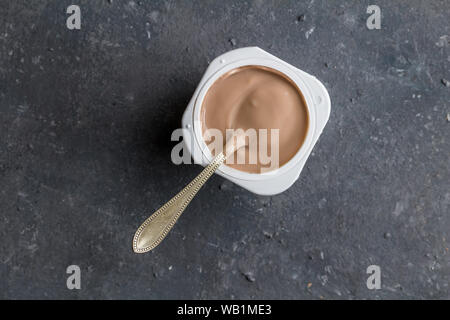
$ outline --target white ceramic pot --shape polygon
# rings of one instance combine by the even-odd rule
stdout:
[[[213,60],[204,74],[196,90],[183,115],[182,124],[184,129],[183,139],[195,163],[205,166],[213,159],[209,149],[203,139],[200,117],[201,106],[206,93],[215,80],[225,73],[235,68],[248,65],[258,65],[272,68],[281,72],[293,81],[301,91],[305,99],[309,115],[309,126],[304,143],[292,159],[279,168],[275,170],[260,174],[248,173],[223,165],[217,169],[216,173],[254,193],[262,195],[272,195],[280,193],[289,188],[298,178],[312,150],[329,118],[331,104],[328,92],[321,82],[309,74],[300,70],[276,57],[257,47],[248,47],[230,51]]]

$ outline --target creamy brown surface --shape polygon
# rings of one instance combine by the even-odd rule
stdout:
[[[305,101],[301,93],[295,84],[281,73],[269,68],[258,66],[246,66],[231,70],[215,81],[208,91],[203,102],[201,112],[202,131],[204,135],[207,128],[215,128],[221,130],[225,138],[225,129],[236,129],[241,128],[245,130],[250,128],[261,129],[279,129],[279,167],[290,160],[297,152],[305,139],[309,123],[309,119]],[[236,169],[252,173],[260,173],[263,167],[267,168],[270,166],[261,163],[259,155],[255,155],[259,161],[255,164],[236,164],[226,164]],[[245,151],[247,161],[251,151],[247,146]],[[270,135],[268,139],[270,153]]]

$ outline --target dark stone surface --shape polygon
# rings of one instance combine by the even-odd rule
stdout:
[[[450,78],[450,2],[445,0],[421,1],[291,1],[60,1],[0,1],[0,298],[326,298],[449,298],[450,247],[450,89],[440,81]],[[330,120],[296,184],[283,194],[271,197],[256,196],[215,176],[196,197],[166,240],[155,251],[141,256],[131,253],[131,239],[138,225],[200,171],[200,166],[172,165],[170,134],[180,123],[181,115],[209,61],[223,52],[243,46],[258,46],[323,80],[333,101]],[[371,291],[366,288],[366,268],[373,263],[382,267],[382,290]],[[382,30],[366,29],[366,7],[374,2],[382,8]],[[80,4],[82,15],[81,31],[66,29],[66,8],[71,4]],[[66,266],[78,264],[82,272],[82,290],[66,289]]]

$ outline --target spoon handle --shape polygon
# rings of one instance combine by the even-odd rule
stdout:
[[[206,168],[191,182],[181,191],[144,221],[144,223],[139,227],[134,236],[133,241],[133,251],[137,253],[144,253],[153,249],[165,238],[187,206],[199,190],[224,161],[226,157],[223,153],[220,153]]]

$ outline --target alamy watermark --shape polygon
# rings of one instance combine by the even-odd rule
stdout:
[[[381,270],[380,266],[376,265],[371,265],[367,267],[366,273],[371,275],[367,278],[366,285],[369,290],[380,289],[381,289]]]
[[[222,152],[226,152],[232,144],[236,143],[236,137],[240,137],[246,140],[245,147],[240,148],[232,154],[228,154],[225,162],[227,165],[238,164],[261,165],[261,173],[276,169],[280,167],[279,158],[279,129],[257,129],[252,128],[246,129],[226,129],[224,135],[220,129],[209,128],[203,132],[202,138],[205,143],[201,152],[202,162],[209,162],[208,155],[217,155]],[[172,148],[171,155],[171,159],[174,164],[191,164],[192,162],[189,150],[193,150],[194,146],[197,142],[191,130],[180,128],[173,131],[170,140],[179,142]],[[196,125],[202,125],[198,121]]]
[[[374,29],[378,30],[381,29],[381,10],[379,6],[377,5],[368,5],[366,13],[371,15],[367,18],[366,25],[369,30],[374,30]]]
[[[67,18],[66,23],[66,25],[69,30],[75,30],[73,29],[80,30],[81,28],[81,11],[79,6],[77,5],[69,5],[71,6],[67,7],[66,13],[71,15]]]
[[[70,275],[67,279],[66,281],[66,285],[69,290],[77,289],[77,290],[81,289],[81,270],[79,266],[77,265],[71,265],[67,267],[66,272],[66,273]]]

